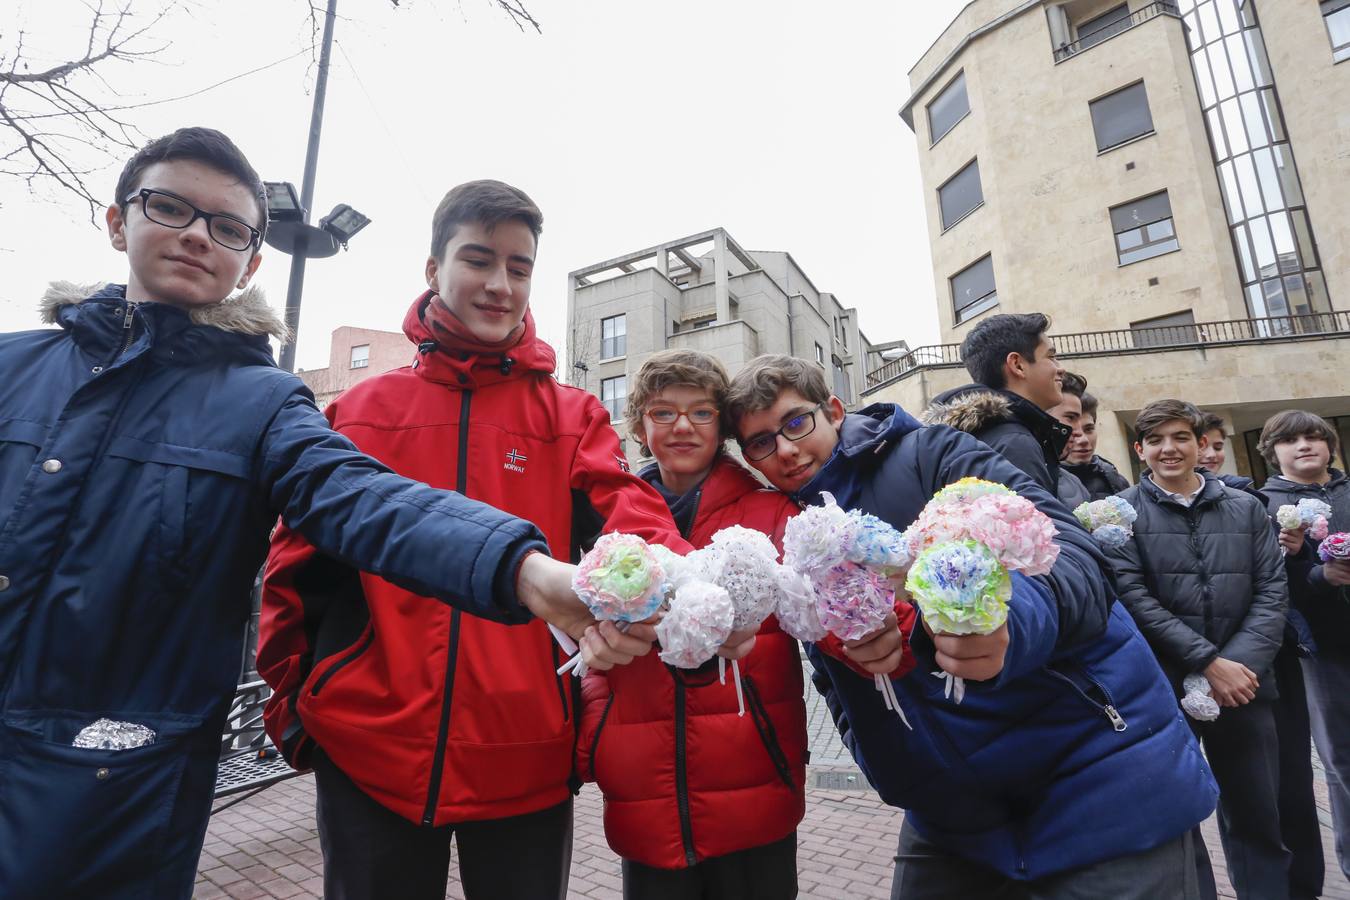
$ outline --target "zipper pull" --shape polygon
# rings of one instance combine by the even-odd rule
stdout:
[[[1118,732],[1124,732],[1128,727],[1126,722],[1113,705],[1107,704],[1103,706],[1103,711],[1112,724],[1114,731]]]
[[[133,327],[134,305],[131,301],[126,301],[126,311],[123,324],[124,330],[129,330]]]

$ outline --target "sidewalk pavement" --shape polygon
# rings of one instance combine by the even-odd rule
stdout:
[[[883,804],[861,777],[837,737],[826,706],[808,686],[808,720],[812,765],[808,774],[807,813],[798,831],[798,868],[802,899],[889,898],[895,840],[904,814]],[[322,896],[322,861],[314,818],[314,791],[312,775],[284,781],[212,818],[200,864],[195,896],[201,900],[216,898],[313,898]],[[605,842],[601,821],[601,797],[593,785],[587,785],[576,800],[574,848],[569,897],[593,900],[621,900],[620,863]],[[1350,900],[1350,885],[1337,867],[1331,833],[1328,799],[1320,765],[1315,758],[1317,799],[1328,866],[1324,900]],[[1204,837],[1214,859],[1220,897],[1234,898],[1223,864],[1216,822],[1213,817],[1203,825]],[[447,898],[463,898],[456,862],[452,861]]]

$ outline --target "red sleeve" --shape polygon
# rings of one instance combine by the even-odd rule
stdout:
[[[584,412],[586,424],[570,474],[570,488],[584,492],[605,523],[604,531],[634,534],[651,543],[662,544],[678,553],[687,554],[694,549],[680,535],[665,502],[653,488],[631,471],[621,450],[618,437],[610,423],[608,410],[589,394]]]
[[[914,608],[909,602],[897,599],[894,608],[903,640],[901,660],[895,669],[889,674],[891,678],[900,678],[906,675],[916,667],[916,661],[909,641],[916,623],[916,614]],[[829,634],[815,645],[823,652],[839,661],[858,674],[867,678],[873,678],[874,674],[868,671],[850,659],[844,652],[843,641],[833,634]]]
[[[582,680],[582,709],[578,739],[576,743],[575,772],[585,782],[595,781],[595,776],[592,766],[592,750],[602,717],[612,693],[608,678],[603,672],[589,670]]]
[[[264,713],[265,729],[275,745],[293,766],[304,769],[308,741],[302,729],[293,704],[309,672],[303,661],[310,652],[305,629],[303,604],[296,582],[297,575],[317,552],[303,537],[279,524],[273,535],[272,545],[264,572],[256,665],[259,674],[273,690]]]

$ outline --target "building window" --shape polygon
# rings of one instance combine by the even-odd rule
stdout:
[[[816,362],[823,367],[824,365],[824,351],[822,347],[818,342],[814,344]]]
[[[1336,63],[1350,58],[1350,0],[1323,0],[1321,6],[1333,51],[1333,58]]]
[[[602,319],[601,325],[602,333],[600,359],[606,359],[623,356],[626,354],[626,316],[622,314]]]
[[[1154,131],[1144,83],[1140,81],[1090,102],[1090,110],[1098,151],[1103,152]]]
[[[998,304],[991,255],[987,255],[962,271],[951,277],[950,282],[953,300],[955,322],[959,324]]]
[[[1137,348],[1199,343],[1199,334],[1192,310],[1181,312],[1130,323],[1134,346]]]
[[[1127,2],[1122,4],[1077,25],[1077,30],[1081,49],[1086,49],[1130,28],[1131,15]]]
[[[930,136],[930,144],[935,144],[970,112],[963,71],[960,72],[927,107]]]
[[[367,343],[366,345],[352,346],[350,358],[350,368],[355,369],[368,367],[369,363],[369,351],[370,347]]]
[[[942,225],[944,230],[949,229],[984,203],[981,186],[978,160],[973,160],[938,188]]]
[[[626,375],[609,378],[601,380],[601,399],[603,404],[608,411],[612,422],[618,422],[623,416],[626,398]]]
[[[847,368],[838,357],[831,355],[833,378],[833,393],[844,403],[852,403],[851,386]]]
[[[1175,232],[1168,194],[1164,191],[1110,209],[1110,216],[1120,265],[1126,265],[1177,250],[1179,246]]]
[[[708,318],[693,322],[693,329],[701,329],[710,327],[716,324],[716,318]]]

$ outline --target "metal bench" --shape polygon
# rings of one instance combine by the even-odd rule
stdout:
[[[263,707],[272,693],[265,682],[260,680],[238,685],[222,738],[220,761],[213,799],[229,798],[226,802],[214,807],[213,814],[252,797],[271,785],[299,774],[284,759],[268,738],[262,726]]]

